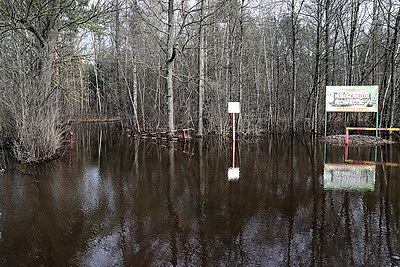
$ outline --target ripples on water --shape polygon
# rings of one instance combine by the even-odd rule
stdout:
[[[314,139],[302,137],[272,137],[266,140],[254,142],[239,140],[236,145],[234,163],[230,140],[191,140],[182,152],[182,145],[135,140],[112,128],[106,126],[94,129],[81,127],[75,130],[73,151],[67,150],[63,159],[38,167],[13,166],[10,171],[0,177],[0,266],[31,265],[60,266],[68,265],[91,266],[165,265],[216,266],[279,266],[283,265],[352,266],[395,266],[400,250],[400,195],[400,167],[383,165],[367,170],[368,165],[359,165],[351,177],[359,176],[351,186],[345,187],[338,176],[343,169],[330,174],[330,187],[326,179],[330,164],[348,167],[355,163],[345,163],[344,147],[327,146]],[[378,148],[350,148],[347,159],[384,162],[400,163],[399,145],[391,145]],[[228,181],[228,169],[234,166],[239,169],[239,179]],[[368,173],[370,178],[366,177],[364,182],[362,173]]]

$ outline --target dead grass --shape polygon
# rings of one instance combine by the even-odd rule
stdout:
[[[349,146],[373,146],[396,143],[395,141],[391,141],[380,137],[364,135],[349,135]],[[323,137],[322,136],[321,141],[329,144],[336,145],[344,146],[345,144],[345,135],[330,135],[332,136]]]

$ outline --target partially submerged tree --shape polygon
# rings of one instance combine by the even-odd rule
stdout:
[[[0,30],[2,55],[0,61],[3,82],[0,87],[3,96],[1,100],[1,109],[3,113],[3,120],[8,122],[6,126],[9,133],[15,138],[14,151],[18,160],[31,163],[49,160],[57,156],[62,143],[62,136],[65,130],[65,115],[63,111],[63,103],[61,95],[65,88],[59,82],[57,68],[60,65],[63,45],[60,35],[64,30],[75,28],[87,22],[98,14],[99,6],[88,7],[88,1],[82,0],[34,0],[28,1],[22,0],[0,1]]]
[[[174,114],[174,98],[173,75],[173,71],[174,67],[173,63],[176,55],[175,40],[175,13],[174,0],[168,0],[168,20],[167,43],[167,48],[166,71],[167,69],[166,78],[167,96],[168,118],[168,127],[169,131],[173,131],[175,129]]]

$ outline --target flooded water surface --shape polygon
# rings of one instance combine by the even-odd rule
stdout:
[[[329,146],[308,137],[272,137],[256,141],[238,140],[233,152],[231,140],[190,140],[186,145],[159,141],[136,140],[111,127],[75,128],[73,148],[67,149],[63,158],[45,165],[34,167],[15,165],[0,177],[0,266],[9,266],[185,266],[397,266],[400,262],[396,260],[400,253],[400,154],[399,145],[365,148]]]

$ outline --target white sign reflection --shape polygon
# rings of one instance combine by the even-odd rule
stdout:
[[[324,171],[324,189],[332,190],[336,189],[343,190],[374,190],[375,184],[376,165],[343,164],[325,164]]]

